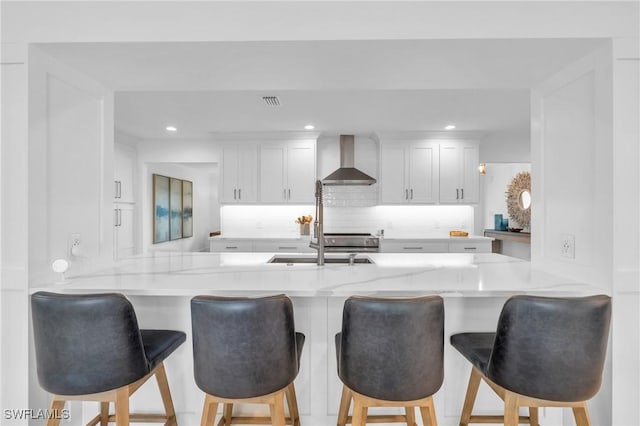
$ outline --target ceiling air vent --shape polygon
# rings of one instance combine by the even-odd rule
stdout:
[[[262,98],[266,105],[272,107],[277,107],[281,105],[279,98],[276,96],[263,96]]]

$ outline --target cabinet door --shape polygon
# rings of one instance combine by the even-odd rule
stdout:
[[[289,146],[287,152],[287,201],[290,203],[314,203],[316,170],[315,169],[315,145],[312,143],[296,143]]]
[[[134,149],[129,147],[118,144],[114,144],[114,200],[118,202],[134,202],[134,174],[136,153]]]
[[[253,146],[244,146],[238,147],[238,162],[237,187],[238,191],[237,196],[237,201],[240,203],[253,203],[257,202],[258,164],[257,147],[252,145]]]
[[[456,203],[460,202],[460,191],[461,187],[459,179],[460,173],[460,163],[459,144],[455,143],[444,143],[440,144],[439,153],[439,196],[440,202],[447,203]]]
[[[409,170],[409,201],[412,203],[434,203],[438,200],[437,193],[437,176],[436,172],[437,158],[437,145],[429,143],[417,143],[411,145],[408,152]]]
[[[220,196],[220,203],[237,203],[237,197],[238,157],[238,149],[235,147],[226,147],[222,149],[222,182]]]
[[[408,188],[406,184],[405,149],[405,144],[391,144],[383,144],[381,149],[380,170],[380,199],[382,203],[391,204],[405,204],[408,200]]]
[[[461,202],[466,203],[475,203],[479,202],[479,174],[478,170],[479,158],[479,151],[477,145],[469,144],[465,144],[461,146],[461,174],[460,178],[461,186]]]
[[[134,228],[135,210],[133,205],[127,204],[117,204],[114,208],[114,258],[119,259],[131,256],[135,253],[135,239]]]
[[[286,147],[281,145],[266,145],[261,147],[260,152],[260,201],[266,203],[285,203],[287,199],[286,185],[285,181]]]

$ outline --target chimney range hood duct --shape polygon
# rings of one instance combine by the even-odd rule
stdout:
[[[340,135],[340,168],[330,174],[322,180],[322,185],[371,185],[376,183],[376,179],[359,170],[354,167],[354,135]]]

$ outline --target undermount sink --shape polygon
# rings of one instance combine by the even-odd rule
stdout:
[[[289,264],[313,264],[317,263],[317,256],[291,256],[289,255],[285,256],[275,255],[266,263]],[[325,256],[325,264],[375,264],[369,257],[356,257],[352,259],[348,256]]]

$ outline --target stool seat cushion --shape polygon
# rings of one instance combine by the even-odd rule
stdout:
[[[166,330],[159,330],[143,329],[140,330],[144,348],[144,350],[149,366],[149,370],[152,370],[161,363],[183,343],[186,341],[186,334],[180,331]]]
[[[463,355],[472,365],[485,374],[488,365],[496,334],[491,332],[469,332],[456,334],[451,336],[450,341],[451,345]]]

